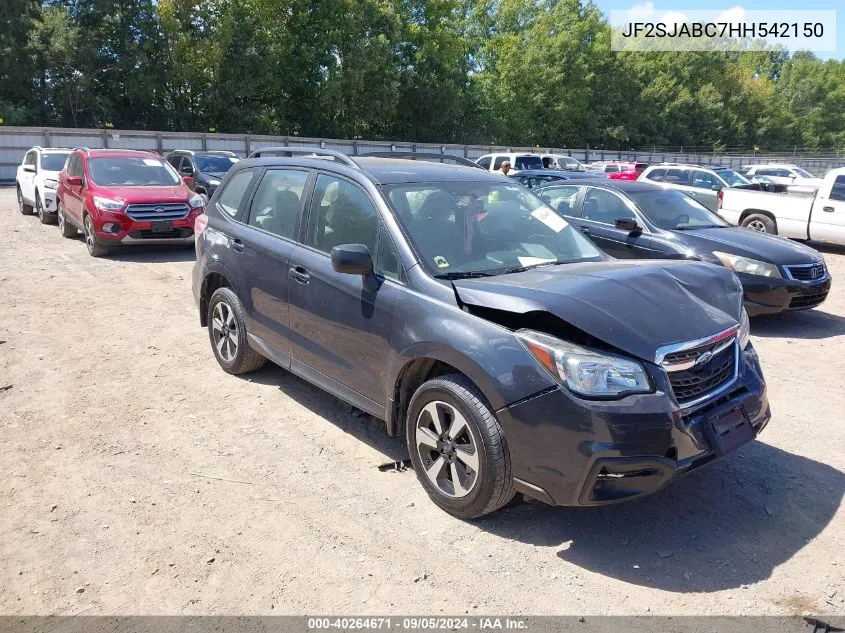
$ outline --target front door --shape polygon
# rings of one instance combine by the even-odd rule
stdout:
[[[632,233],[615,227],[616,219],[635,219],[642,228],[642,222],[623,199],[614,192],[599,188],[587,187],[583,197],[579,216],[571,220],[602,250],[613,257],[641,259],[657,256],[648,235],[641,233]]]
[[[86,177],[84,171],[83,161],[81,155],[75,153],[68,163],[67,172],[68,176],[81,178],[83,185],[68,185],[63,199],[64,211],[66,219],[72,224],[80,228],[82,227],[83,204],[83,190],[86,184]]]
[[[316,179],[307,217],[304,242],[293,249],[288,264],[292,369],[338,393],[336,382],[346,388],[345,399],[374,414],[386,403],[388,361],[391,355],[391,330],[396,306],[402,295],[401,272],[389,234],[381,229],[377,208],[368,194],[356,184],[335,175],[319,174]],[[374,258],[376,274],[367,277],[334,272],[330,258],[331,248],[344,244],[365,244]]]
[[[810,239],[845,244],[845,176],[836,176],[831,190],[826,199],[818,198],[814,203],[812,213],[810,229]]]

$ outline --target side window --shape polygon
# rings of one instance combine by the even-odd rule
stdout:
[[[497,157],[496,155],[493,165],[493,169],[496,170],[500,169],[502,163],[508,160],[508,156],[504,155],[498,155]]]
[[[254,169],[244,169],[233,175],[227,184],[225,188],[220,194],[217,201],[217,206],[224,212],[231,217],[235,217],[254,176]]]
[[[249,215],[248,224],[278,236],[293,239],[294,235],[300,202],[308,176],[307,172],[303,171],[280,169],[270,169],[264,175],[257,189],[252,201]]]
[[[357,186],[347,181],[331,176],[320,174],[317,179],[310,208],[306,238],[306,244],[326,253],[330,252],[333,247],[344,244],[365,244],[372,254],[376,252],[376,240],[379,224],[377,212],[368,196]]]
[[[36,152],[32,151],[30,151],[25,155],[24,162],[25,165],[36,165]]]
[[[543,196],[549,199],[552,207],[562,214],[570,216],[575,216],[575,205],[580,187],[573,185],[553,186],[542,192]]]
[[[829,199],[839,201],[845,201],[845,176],[837,176],[832,187]]]
[[[615,164],[605,165],[604,171],[607,173],[616,173],[620,171],[619,165]]]
[[[490,156],[486,156],[481,158],[477,161],[477,164],[484,168],[489,170],[491,162],[491,158]]]
[[[794,176],[794,174],[788,170],[786,169],[776,169],[775,172],[775,176],[789,178]]]
[[[715,176],[707,172],[700,170],[692,170],[692,186],[697,188],[708,189],[721,188],[721,184]]]
[[[179,171],[180,162],[183,156],[180,155],[170,155],[167,160],[175,170]]]
[[[664,179],[664,182],[674,184],[681,184],[685,185],[688,184],[688,171],[684,169],[667,169]]]
[[[775,176],[776,174],[776,170],[767,168],[762,168],[764,169],[757,169],[756,172],[757,175],[770,176]]]
[[[666,169],[655,169],[646,174],[646,179],[658,182],[662,182],[663,181],[667,171]]]
[[[81,156],[78,154],[73,154],[68,162],[67,172],[69,176],[74,177],[82,177],[83,173]]]
[[[378,249],[375,263],[374,264],[375,272],[389,278],[397,281],[401,281],[402,275],[402,265],[394,244],[392,239],[384,226],[380,224],[378,236]]]
[[[636,218],[633,213],[617,195],[609,191],[593,188],[588,188],[584,200],[582,207],[582,214],[583,219],[589,220],[606,224],[614,225],[617,218]]]

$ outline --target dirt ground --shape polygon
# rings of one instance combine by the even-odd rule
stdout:
[[[199,323],[190,288],[193,250],[133,249],[99,261],[89,257],[81,240],[64,240],[55,228],[18,214],[12,188],[0,192],[0,614],[549,614],[842,614],[845,610],[845,475],[845,397],[840,381],[845,375],[845,249],[824,248],[835,281],[832,295],[819,310],[752,322],[752,330],[768,381],[773,420],[759,440],[711,468],[697,471],[660,494],[622,506],[587,509],[557,508],[518,501],[492,517],[471,523],[454,519],[431,504],[411,472],[381,472],[377,466],[406,456],[401,442],[388,438],[381,425],[273,365],[248,378],[231,377],[218,368]]]

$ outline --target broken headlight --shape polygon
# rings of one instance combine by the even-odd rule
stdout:
[[[634,393],[647,393],[653,390],[643,366],[638,361],[586,348],[534,330],[519,330],[516,334],[523,345],[554,378],[559,383],[578,395],[589,397],[617,398]]]

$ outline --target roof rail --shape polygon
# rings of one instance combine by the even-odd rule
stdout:
[[[360,166],[350,157],[340,152],[313,147],[302,146],[300,147],[278,146],[273,147],[266,147],[258,149],[249,154],[248,158],[258,158],[265,154],[290,155],[307,155],[312,154],[318,157],[320,156],[331,157],[336,161],[360,170]]]
[[[441,163],[444,160],[452,160],[461,165],[478,168],[484,170],[484,168],[476,163],[466,158],[449,154],[444,154],[432,152],[417,152],[395,151],[378,151],[361,154],[360,157],[395,158],[418,159],[428,160],[435,159],[439,159]]]

